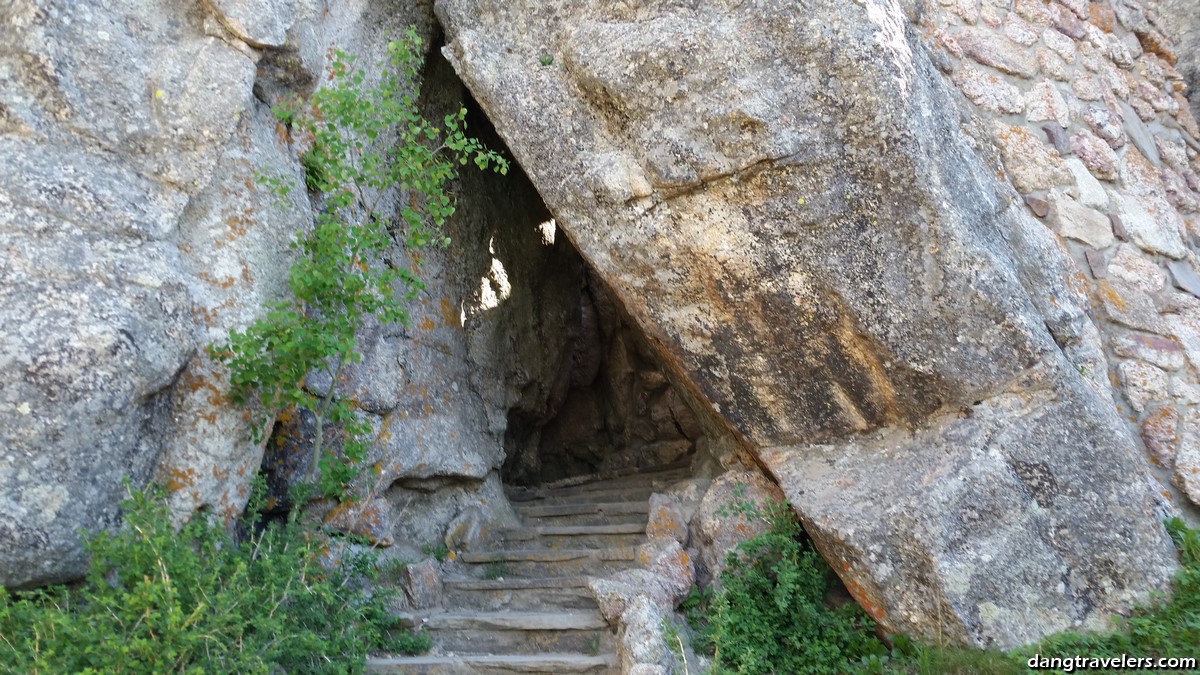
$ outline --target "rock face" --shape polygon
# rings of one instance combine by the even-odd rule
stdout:
[[[495,146],[506,140],[524,169],[504,181],[468,172],[458,184],[462,210],[447,229],[455,244],[420,260],[427,285],[408,328],[374,326],[360,338],[364,356],[340,385],[379,434],[359,506],[327,511],[328,526],[387,541],[466,541],[487,521],[511,517],[499,483],[667,462],[702,447],[710,463],[767,469],[856,598],[890,630],[1005,648],[1060,629],[1093,627],[1166,586],[1175,563],[1160,517],[1200,500],[1200,292],[1195,248],[1200,231],[1200,129],[1185,93],[1197,77],[1195,0],[1080,2],[862,0],[552,3],[523,0],[437,0],[449,62],[430,56],[422,105],[433,116],[464,103],[457,70],[500,134],[475,110],[471,120]],[[85,565],[77,532],[116,526],[123,483],[163,482],[179,520],[201,509],[228,517],[241,509],[263,455],[202,346],[250,323],[283,292],[293,235],[312,217],[303,193],[280,206],[254,186],[259,173],[301,177],[297,148],[268,105],[319,85],[331,45],[374,63],[407,24],[429,39],[437,33],[430,2],[82,2],[14,0],[0,7],[0,377],[0,584],[16,588],[77,577]],[[304,468],[305,415],[282,419],[264,465],[280,491]],[[676,602],[692,572],[688,561],[658,587],[661,604]],[[681,554],[678,516],[660,523]]]
[[[427,7],[389,13],[386,22],[363,2],[321,13],[315,3],[150,3],[128,0],[99,6],[69,2],[9,2],[0,12],[0,157],[8,168],[0,178],[0,226],[5,261],[0,266],[0,340],[2,344],[0,400],[0,584],[18,586],[73,578],[84,569],[78,532],[114,526],[125,479],[140,487],[153,472],[170,492],[171,505],[180,520],[201,507],[227,517],[241,510],[263,449],[249,442],[243,412],[226,401],[224,376],[203,353],[203,345],[251,322],[281,291],[291,259],[288,244],[310,217],[310,206],[301,191],[281,207],[254,185],[258,173],[299,177],[296,154],[262,98],[286,89],[303,93],[323,69],[326,38],[374,60],[401,27],[415,22],[427,34],[433,22]]]
[[[172,391],[199,344],[194,301],[180,239],[228,146],[242,149],[234,165],[253,155],[267,164],[276,147],[262,147],[262,119],[254,116],[251,94],[256,66],[241,44],[207,32],[204,14],[173,3],[116,3],[104,9],[73,3],[14,2],[0,10],[0,90],[0,156],[6,168],[0,176],[0,301],[0,560],[0,584],[16,585],[67,578],[82,571],[77,530],[108,527],[115,522],[124,477],[144,483],[169,432]],[[259,273],[258,262],[278,269],[279,254],[270,249],[281,219],[263,225],[247,276]],[[277,285],[279,270],[273,269],[250,292]]]
[[[429,3],[210,2],[33,3],[19,0],[0,7],[0,229],[0,585],[22,587],[78,577],[85,565],[78,532],[115,527],[126,478],[137,488],[153,476],[169,489],[171,507],[181,521],[199,509],[226,516],[241,511],[264,449],[250,442],[243,411],[227,402],[225,376],[204,354],[203,346],[251,322],[283,292],[295,232],[311,219],[311,205],[301,189],[281,208],[254,182],[259,173],[302,178],[295,145],[268,105],[319,85],[331,45],[375,63],[408,25],[432,39],[435,21]],[[506,179],[467,172],[459,183],[460,211],[447,230],[455,245],[424,257],[422,271],[427,284],[408,329],[375,327],[361,337],[364,358],[343,385],[381,434],[371,460],[380,466],[358,510],[329,512],[331,527],[366,532],[378,541],[440,542],[450,522],[480,511],[489,520],[510,516],[498,479],[511,409],[543,405],[574,347],[579,293],[539,297],[537,288],[582,288],[585,268],[564,237],[548,241],[537,227],[549,218],[539,197],[517,170]],[[422,106],[438,117],[463,103],[463,88],[446,63],[435,57],[428,66]],[[293,461],[273,451],[266,464],[278,487],[286,484]],[[486,119],[471,120],[486,134]]]
[[[445,528],[475,506],[481,508],[485,520],[513,518],[499,487],[509,421],[527,407],[547,407],[564,362],[569,363],[579,332],[579,292],[539,296],[537,288],[580,289],[585,282],[584,265],[565,238],[546,237],[540,227],[551,218],[518,167],[505,179],[465,171],[456,187],[460,210],[447,226],[450,249],[424,251],[419,269],[428,289],[410,306],[410,327],[372,325],[359,339],[364,359],[350,368],[340,390],[357,400],[360,413],[371,422],[376,440],[366,463],[376,469],[358,485],[363,493],[384,495],[395,508],[390,518],[397,538],[440,543],[448,533]],[[301,414],[281,424],[264,463],[277,497],[283,499],[293,481],[307,473],[312,420]],[[462,87],[445,61],[434,56],[426,68],[422,105],[429,117],[463,105]],[[486,120],[474,116],[467,121],[474,133],[487,134]],[[328,380],[313,384],[319,394],[327,390]]]
[[[1094,626],[1166,586],[1175,564],[1147,463],[1111,399],[1101,335],[1089,316],[1088,281],[1054,233],[1035,220],[1005,177],[1027,192],[1072,188],[1075,180],[1056,149],[1022,126],[977,124],[910,24],[952,16],[948,12],[920,18],[913,3],[883,2],[623,3],[439,0],[435,6],[449,37],[445,53],[528,172],[562,227],[655,345],[671,373],[776,476],[817,543],[861,603],[889,629],[1005,648],[1065,628]],[[1021,83],[1040,67],[1018,44],[987,30],[1001,24],[1009,3],[987,3],[988,22],[944,40],[946,53],[932,52],[943,71],[965,57]],[[1120,185],[1132,215],[1163,208],[1158,187],[1144,185],[1139,140],[1114,136]],[[1088,34],[1081,19],[1028,3],[1026,20],[1079,41]],[[1180,257],[1169,232],[1153,231],[1134,241],[1145,248],[1158,235],[1170,249],[1150,254]],[[1130,61],[1109,37],[1096,37],[1112,60]],[[1072,135],[1089,127],[1083,114],[1072,112]]]
[[[707,489],[691,521],[692,546],[697,552],[701,567],[698,576],[711,583],[718,580],[725,567],[727,556],[743,542],[766,531],[769,525],[764,520],[750,517],[737,506],[748,507],[760,513],[765,513],[769,505],[781,502],[786,499],[777,486],[760,473],[753,471],[730,471],[718,477]]]

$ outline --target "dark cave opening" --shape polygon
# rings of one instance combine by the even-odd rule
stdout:
[[[694,453],[703,434],[700,423],[669,380],[640,329],[624,312],[611,289],[589,266],[561,227],[482,109],[463,84],[461,91],[469,129],[490,147],[500,149],[513,163],[502,189],[512,204],[525,212],[508,215],[526,231],[494,240],[498,250],[527,238],[529,226],[536,223],[544,246],[546,236],[553,240],[552,254],[558,259],[541,263],[557,270],[552,275],[540,274],[533,304],[543,321],[552,315],[544,309],[553,306],[562,310],[555,319],[564,323],[550,331],[546,325],[533,326],[527,338],[545,340],[550,335],[560,335],[559,344],[548,345],[541,357],[547,360],[549,381],[527,384],[530,394],[508,410],[504,439],[505,459],[500,473],[505,484],[536,485],[591,474],[616,475],[683,461]],[[529,251],[510,251],[509,260],[530,261]],[[450,68],[439,56],[430,68]]]
[[[692,455],[703,434],[699,423],[659,366],[641,333],[621,311],[602,281],[587,269],[577,305],[577,323],[568,359],[561,364],[555,386],[545,408],[535,413],[518,409],[510,411],[505,439],[506,459],[501,473],[505,483],[527,485],[552,482],[571,477],[592,474],[617,475],[674,463]]]

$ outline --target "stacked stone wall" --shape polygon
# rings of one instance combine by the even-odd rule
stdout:
[[[1173,16],[1142,3],[1075,0],[944,0],[928,5],[920,21],[936,64],[968,101],[976,119],[998,149],[1003,170],[1025,200],[1021,205],[1053,230],[1078,267],[1077,279],[1089,289],[1093,318],[1102,336],[1103,352],[1075,359],[1078,367],[1099,390],[1115,389],[1114,399],[1164,482],[1173,484],[1194,503],[1200,502],[1200,277],[1195,273],[1200,235],[1200,129],[1188,99],[1188,82],[1176,66],[1179,58],[1172,40]]]

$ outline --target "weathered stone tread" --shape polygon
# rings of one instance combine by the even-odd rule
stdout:
[[[511,541],[523,539],[530,539],[543,536],[577,536],[600,535],[644,534],[645,528],[639,523],[625,523],[624,524],[600,525],[537,526],[499,530],[498,534],[506,541]]]
[[[636,558],[636,547],[618,547],[602,549],[533,549],[499,550],[461,553],[459,560],[466,563],[516,562],[521,561],[544,562],[560,562],[588,558],[603,560],[632,560]]]
[[[580,654],[544,654],[540,655],[471,655],[459,656],[381,657],[367,659],[366,671],[370,673],[419,673],[436,672],[459,673],[599,673],[616,672],[617,660],[613,654],[591,656]]]
[[[446,588],[456,588],[466,590],[522,590],[552,588],[563,588],[586,587],[589,578],[585,576],[569,576],[567,577],[521,577],[494,579],[456,578],[445,579],[444,584]]]
[[[502,631],[605,630],[611,629],[597,610],[588,611],[554,612],[514,611],[482,612],[465,611],[455,612],[436,612],[425,614],[403,613],[396,616],[398,623],[405,626],[419,625],[429,630],[498,630]]]
[[[514,505],[520,515],[528,517],[563,516],[593,514],[636,514],[649,513],[649,506],[647,501],[633,502],[579,503],[535,505],[531,506],[523,504]]]
[[[513,488],[505,491],[511,501],[519,502],[545,498],[549,496],[562,496],[601,493],[601,492],[627,490],[632,491],[652,491],[656,488],[690,477],[690,471],[686,468],[673,467],[659,470],[581,483],[544,485],[531,488]]]
[[[623,486],[608,488],[601,490],[543,490],[510,496],[510,500],[514,505],[555,503],[620,502],[643,501],[649,499],[652,493],[664,491],[670,483],[664,482],[635,486]]]

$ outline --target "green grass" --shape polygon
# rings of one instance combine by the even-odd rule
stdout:
[[[483,575],[486,580],[497,580],[503,578],[507,572],[505,561],[501,557],[496,557],[484,565]]]
[[[397,584],[401,583],[404,574],[413,561],[403,558],[390,558],[377,564],[379,577],[385,581],[392,584]]]
[[[443,544],[439,544],[435,546],[427,544],[422,546],[422,552],[426,555],[435,558],[439,563],[444,561],[449,557],[450,551],[448,547]]]

